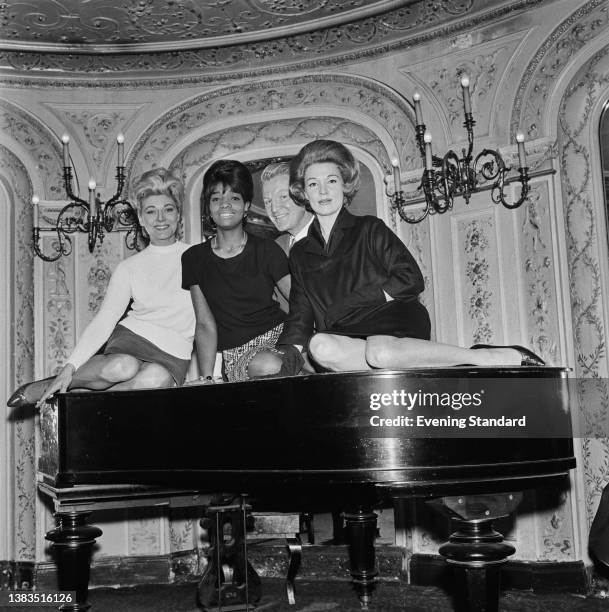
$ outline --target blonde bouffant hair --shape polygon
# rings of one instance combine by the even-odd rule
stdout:
[[[138,213],[141,213],[141,208],[143,200],[150,196],[157,195],[167,195],[173,200],[181,215],[182,213],[184,196],[184,187],[182,181],[171,171],[165,168],[159,167],[143,173],[135,183],[133,189],[135,204]]]

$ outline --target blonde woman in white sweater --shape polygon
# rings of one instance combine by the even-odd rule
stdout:
[[[54,379],[31,383],[18,389],[8,401],[13,406],[36,402],[40,405],[52,394],[74,388],[97,390],[111,389],[116,390],[166,387],[183,384],[190,361],[195,327],[194,312],[189,292],[181,288],[181,254],[190,247],[176,239],[182,212],[183,188],[181,181],[163,167],[144,173],[134,186],[135,202],[140,223],[151,240],[145,249],[119,263],[111,277],[104,300],[98,312],[84,331],[66,364]],[[131,300],[131,307],[127,315],[121,319]],[[103,354],[96,354],[105,343]]]

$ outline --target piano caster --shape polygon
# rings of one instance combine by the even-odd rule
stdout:
[[[377,529],[377,515],[370,508],[360,507],[356,511],[343,513],[345,524],[344,530],[349,547],[350,569],[353,584],[363,609],[367,609],[371,596],[376,584],[377,570],[374,545]]]
[[[55,514],[57,528],[46,533],[46,539],[52,542],[53,551],[55,555],[58,574],[58,588],[62,591],[76,591],[75,602],[63,604],[59,609],[66,612],[79,612],[89,609],[90,605],[87,601],[91,554],[95,539],[101,536],[102,532],[99,528],[85,524],[90,513],[86,512],[67,512]]]
[[[209,563],[198,586],[199,601],[205,611],[214,612],[252,611],[260,598],[261,592],[260,578],[247,559],[246,526],[246,513],[249,507],[242,496],[237,503],[207,507],[207,518],[201,520],[201,525],[209,531],[210,555]]]

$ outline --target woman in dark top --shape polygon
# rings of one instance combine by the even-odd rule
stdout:
[[[293,200],[312,209],[316,217],[306,238],[295,244],[290,254],[291,287],[289,316],[278,342],[282,364],[280,374],[296,374],[300,365],[300,349],[307,345],[314,360],[324,368],[336,371],[470,364],[484,366],[543,365],[543,361],[525,348],[478,345],[469,349],[430,341],[430,321],[427,311],[417,298],[425,287],[419,267],[406,247],[379,219],[370,216],[354,217],[346,208],[357,191],[359,180],[359,165],[347,148],[339,142],[320,140],[307,144],[292,161],[290,189]]]
[[[271,240],[260,238],[244,231],[244,219],[253,197],[253,182],[248,169],[238,161],[222,160],[212,164],[205,174],[202,196],[203,212],[216,228],[216,235],[210,240],[191,248],[182,255],[182,288],[190,290],[196,317],[195,340],[201,382],[211,382],[217,349],[222,351],[225,374],[229,381],[248,379],[249,361],[261,348],[273,348],[281,331],[285,315],[272,295],[276,286],[285,296],[289,295],[289,274],[287,258],[281,248]],[[265,374],[258,369],[255,374]]]

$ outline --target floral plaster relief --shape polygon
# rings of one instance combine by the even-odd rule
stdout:
[[[234,116],[234,123],[239,124],[238,116],[243,116],[242,123],[248,123],[247,116],[256,113],[264,113],[281,109],[298,110],[306,117],[312,114],[319,115],[322,108],[331,121],[355,110],[368,119],[368,128],[379,130],[395,138],[395,146],[402,156],[401,167],[415,167],[419,162],[419,155],[415,147],[411,107],[401,96],[375,81],[347,75],[324,74],[248,84],[238,87],[230,87],[203,94],[171,110],[153,124],[142,136],[135,146],[131,157],[130,177],[138,175],[162,157],[170,147],[198,132],[202,135],[213,129],[213,121]],[[386,155],[377,156],[386,174],[391,172],[390,161]]]
[[[189,146],[172,162],[172,167],[177,168],[187,182],[213,159],[241,152],[245,147],[257,150],[265,149],[274,150],[278,144],[286,146],[292,143],[299,144],[321,138],[339,140],[347,144],[355,145],[367,151],[375,158],[386,165],[390,163],[385,149],[374,133],[369,130],[351,122],[334,118],[318,118],[296,119],[241,126],[209,134]],[[279,139],[273,138],[278,134],[282,134]]]
[[[44,194],[37,194],[47,199],[62,199],[64,191],[61,179],[61,144],[47,128],[35,118],[10,102],[0,99],[0,131],[4,134],[5,144],[9,138],[20,145],[31,157],[34,162],[34,167],[44,186]]]
[[[576,11],[558,26],[554,30],[538,50],[526,69],[517,91],[511,119],[511,134],[522,129],[529,140],[545,136],[544,131],[545,112],[552,107],[548,103],[556,86],[560,81],[560,76],[569,65],[577,53],[586,45],[599,36],[605,35],[609,26],[609,8],[605,0],[591,0]]]
[[[108,104],[102,105],[80,104],[44,103],[43,105],[51,111],[65,127],[63,131],[71,137],[84,153],[86,159],[91,159],[97,169],[96,178],[100,180],[107,175],[114,175],[109,170],[117,164],[116,151],[116,138],[119,133],[126,133],[129,127],[137,115],[145,108],[146,104]]]
[[[519,32],[477,46],[464,52],[446,51],[430,59],[400,69],[400,72],[412,80],[422,96],[422,102],[425,106],[426,92],[440,102],[445,112],[452,134],[452,141],[463,140],[466,135],[463,125],[463,100],[460,80],[462,75],[468,75],[470,82],[470,92],[473,113],[476,120],[475,133],[480,136],[487,136],[500,75],[504,72],[522,38],[523,34]]]
[[[10,293],[12,297],[13,319],[11,343],[14,356],[11,370],[15,387],[33,378],[34,372],[33,261],[31,245],[32,211],[30,204],[32,193],[32,184],[25,166],[8,148],[0,145],[0,181],[9,186],[14,226],[7,229],[13,237],[13,255],[14,266],[12,271]],[[15,468],[13,476],[14,488],[14,527],[9,535],[14,540],[15,560],[34,561],[36,547],[35,501],[36,497],[35,470],[34,419],[16,419],[10,429],[13,441],[12,448]],[[11,117],[3,116],[4,125],[12,129],[22,125],[25,130],[29,129],[26,116],[15,113]],[[13,107],[9,105],[5,109],[12,112]]]

